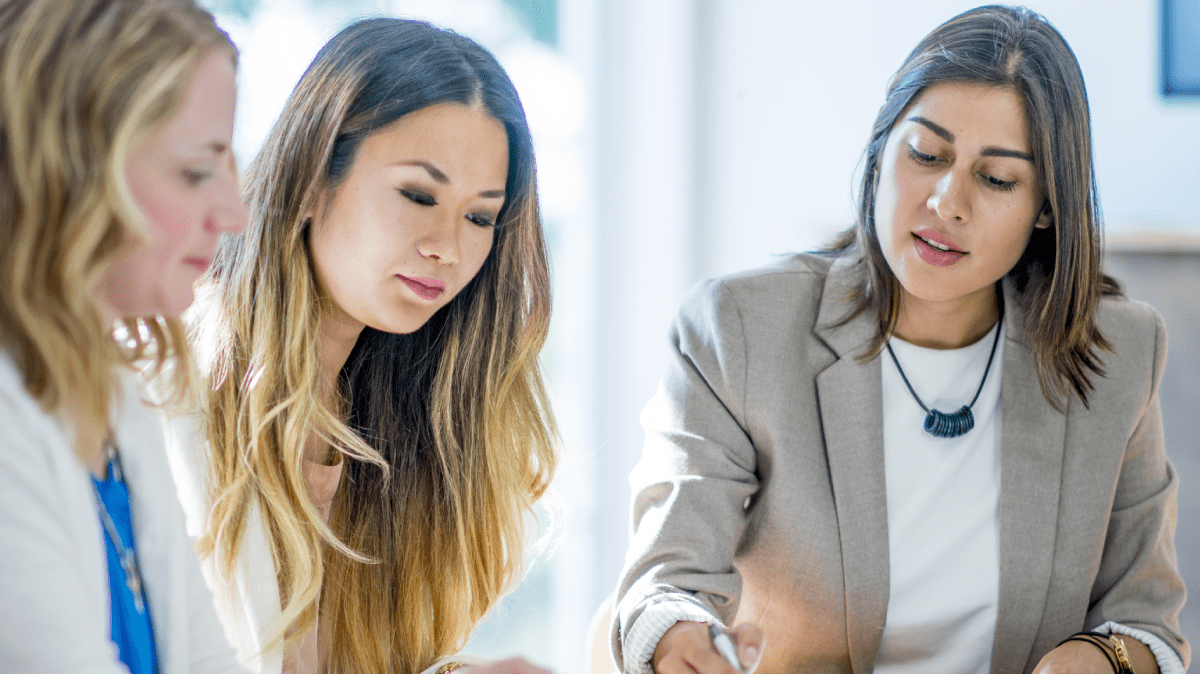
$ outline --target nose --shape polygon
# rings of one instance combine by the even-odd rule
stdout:
[[[227,169],[218,171],[217,180],[210,218],[211,228],[216,233],[235,233],[244,230],[248,223],[248,217],[245,205],[242,199],[236,164],[231,152]]]
[[[927,207],[945,221],[966,222],[970,217],[970,205],[965,185],[970,176],[963,176],[952,170],[946,172],[936,183],[932,192],[927,200]]]
[[[451,209],[447,209],[447,216],[436,218],[436,221],[424,235],[418,240],[417,245],[418,252],[424,257],[435,261],[443,265],[452,265],[458,262],[460,253],[458,240],[459,228],[458,217]]]

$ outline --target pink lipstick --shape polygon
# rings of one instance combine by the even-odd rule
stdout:
[[[950,266],[962,259],[967,253],[961,250],[956,242],[948,236],[928,227],[924,227],[913,231],[914,247],[919,257],[927,263],[936,266]]]
[[[211,259],[207,258],[190,257],[184,259],[183,263],[195,269],[201,274],[206,273],[211,264]]]
[[[397,274],[396,276],[400,279],[417,295],[423,299],[428,300],[433,300],[438,298],[445,289],[445,283],[437,279],[418,277],[408,277]]]

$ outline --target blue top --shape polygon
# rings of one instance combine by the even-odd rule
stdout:
[[[157,656],[148,604],[143,612],[138,612],[133,594],[128,585],[116,547],[106,532],[105,535],[111,603],[112,639],[118,647],[120,659],[132,674],[155,674],[158,670]],[[111,460],[108,465],[108,477],[102,481],[92,477],[100,497],[120,536],[123,545],[130,550],[135,550],[128,489],[117,465]],[[98,523],[104,532],[103,520]]]

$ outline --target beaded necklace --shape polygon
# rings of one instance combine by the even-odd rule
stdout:
[[[1003,303],[1000,303],[1000,315],[996,328],[996,333],[984,373],[976,393],[971,402],[953,413],[945,413],[935,409],[931,409],[923,403],[906,376],[889,342],[886,347],[903,381],[920,407],[927,412],[923,429],[935,437],[948,438],[958,437],[970,431],[974,426],[974,419],[971,408],[979,398],[987,378],[999,341],[1004,313]]]

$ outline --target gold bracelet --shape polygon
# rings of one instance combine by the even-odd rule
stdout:
[[[1121,674],[1128,673],[1132,674],[1132,669],[1125,644],[1123,640],[1114,634],[1109,634],[1108,639],[1113,645]]]
[[[436,671],[436,674],[447,674],[452,671],[466,665],[466,663],[460,662],[449,662],[439,667]]]

